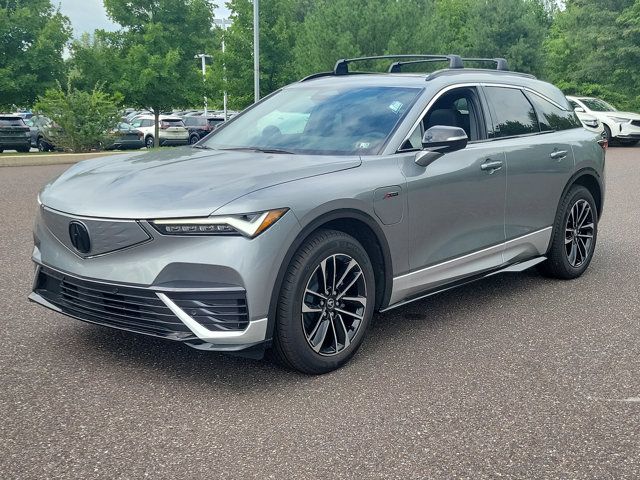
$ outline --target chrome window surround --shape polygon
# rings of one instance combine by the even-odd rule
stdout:
[[[495,87],[516,89],[532,93],[556,106],[562,110],[569,111],[564,107],[541,93],[528,87],[516,85],[496,83],[474,82],[456,84],[450,85],[438,91],[421,112],[417,119],[412,125],[407,134],[398,145],[394,153],[405,153],[418,150],[414,149],[400,150],[401,146],[410,138],[413,132],[420,124],[431,107],[446,93],[452,90],[460,88],[479,87]],[[471,144],[481,143],[530,136],[552,133],[555,131],[551,131],[537,132],[527,134],[504,137],[490,138],[468,142]],[[491,112],[484,112],[485,114]]]

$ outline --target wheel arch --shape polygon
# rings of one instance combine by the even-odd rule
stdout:
[[[594,168],[585,168],[574,173],[564,188],[561,199],[565,196],[569,189],[575,185],[579,185],[583,186],[589,190],[595,201],[598,213],[598,219],[601,217],[604,205],[604,190],[601,177]]]
[[[388,243],[382,229],[372,217],[366,213],[355,209],[340,209],[324,213],[306,225],[291,244],[279,268],[271,294],[268,315],[267,339],[271,339],[274,331],[277,310],[278,298],[284,277],[292,258],[308,237],[315,232],[321,229],[332,229],[344,232],[356,238],[366,250],[373,265],[376,282],[376,310],[382,308],[387,305],[390,299],[392,286],[392,264],[391,255]]]

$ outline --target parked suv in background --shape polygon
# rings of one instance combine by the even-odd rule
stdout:
[[[601,99],[588,97],[579,97],[567,96],[568,100],[579,116],[586,114],[593,116],[603,125],[604,131],[608,141],[617,141],[624,145],[636,145],[640,140],[640,114],[629,112],[621,112],[617,110],[611,105]]]
[[[361,345],[375,311],[384,311],[464,283],[501,272],[518,272],[535,265],[546,275],[561,279],[579,278],[592,260],[603,206],[605,141],[583,128],[563,94],[557,88],[528,75],[507,71],[504,59],[493,60],[499,69],[466,69],[459,55],[398,57],[413,62],[447,61],[450,68],[426,74],[402,74],[402,61],[390,65],[391,73],[350,74],[349,67],[359,59],[338,61],[334,72],[313,75],[273,93],[220,127],[191,149],[125,155],[81,162],[44,187],[40,194],[33,259],[38,266],[31,299],[56,311],[89,322],[179,341],[198,349],[237,352],[257,357],[269,347],[285,365],[312,374],[327,372],[346,363]]]
[[[54,150],[55,147],[50,137],[50,132],[53,127],[53,122],[47,117],[40,115],[35,115],[25,121],[30,130],[31,145],[40,151],[43,152]]]
[[[186,145],[189,141],[189,133],[184,124],[181,118],[177,117],[160,115],[159,119],[160,123],[159,130],[159,146],[182,145]],[[149,148],[153,147],[154,143],[155,127],[155,120],[153,115],[142,115],[135,118],[131,123],[131,127],[140,131],[144,134],[145,145]]]
[[[216,127],[224,122],[224,118],[211,116],[183,116],[183,121],[189,132],[189,143],[194,144],[204,137],[216,128]]]
[[[20,116],[11,114],[0,114],[0,154],[5,150],[15,150],[19,152],[29,152],[31,145],[29,128]]]

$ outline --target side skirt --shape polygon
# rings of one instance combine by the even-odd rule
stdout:
[[[425,292],[417,296],[388,306],[380,311],[382,313],[401,306],[453,289],[501,273],[518,273],[528,269],[546,260],[546,257],[542,256],[505,267],[501,267],[475,275],[466,278]]]

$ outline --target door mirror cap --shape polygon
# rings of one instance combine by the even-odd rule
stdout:
[[[466,132],[461,128],[457,127],[437,125],[426,130],[422,139],[422,143],[423,149],[434,151],[443,154],[463,149],[467,146],[468,138]]]
[[[575,110],[574,111],[578,113],[585,113],[585,109],[581,107],[577,107],[573,109]]]

